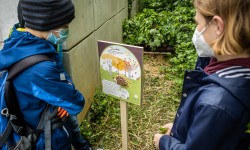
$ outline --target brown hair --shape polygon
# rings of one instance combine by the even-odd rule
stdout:
[[[224,23],[224,31],[220,37],[215,41],[214,42],[212,46],[216,54],[221,55],[234,55],[241,54],[246,52],[250,55],[250,0],[194,0],[194,5],[197,11],[202,14],[205,18],[210,18],[214,16],[219,16],[223,19]]]

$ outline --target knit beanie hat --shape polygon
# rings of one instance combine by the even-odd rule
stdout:
[[[74,16],[75,10],[74,5],[71,0],[21,0],[19,1],[18,10],[18,15],[19,23],[24,26],[35,30],[42,31],[47,31],[52,30],[69,23],[75,18],[75,14]]]
[[[19,1],[17,9],[18,18],[20,26],[23,28],[25,23],[24,22],[22,12],[21,5],[21,1]]]

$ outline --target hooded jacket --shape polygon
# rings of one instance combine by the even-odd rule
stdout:
[[[16,92],[18,102],[25,121],[32,128],[36,129],[41,115],[47,104],[54,106],[58,106],[63,108],[71,115],[76,115],[82,111],[84,104],[84,98],[82,94],[77,90],[76,90],[72,81],[69,76],[62,68],[59,64],[59,55],[56,51],[54,45],[47,41],[43,39],[36,37],[31,34],[27,32],[21,32],[17,31],[17,25],[13,26],[13,31],[10,37],[6,40],[3,48],[0,52],[0,71],[8,69],[12,65],[17,62],[29,56],[40,54],[48,55],[54,61],[45,61],[34,65],[24,71],[20,74],[13,80],[13,84]],[[57,150],[71,149],[70,140],[70,132],[69,128],[65,125],[56,129],[52,132],[52,149]],[[45,150],[44,143],[44,136],[42,132],[37,141],[36,148],[37,149]]]
[[[206,74],[200,66],[205,67],[204,63],[198,62],[197,70],[191,71],[186,71],[183,86],[182,97],[181,102],[174,121],[170,136],[166,135],[162,136],[159,143],[160,150],[236,150],[247,149],[250,143],[250,141],[243,141],[250,138],[246,133],[246,127],[250,119],[250,69],[236,66],[218,71],[210,75]],[[205,63],[207,64],[208,59]]]

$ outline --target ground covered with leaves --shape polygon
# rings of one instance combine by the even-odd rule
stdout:
[[[129,150],[154,150],[153,139],[154,134],[159,131],[159,127],[165,124],[173,121],[179,102],[178,95],[179,91],[175,91],[176,88],[173,82],[167,79],[168,74],[164,70],[169,67],[167,55],[160,55],[144,54],[143,87],[143,98],[141,107],[132,104],[128,104],[128,121],[129,143]],[[81,127],[82,134],[87,138],[94,147],[101,147],[107,150],[118,150],[122,148],[121,139],[120,111],[119,100],[107,96],[98,91],[95,96],[95,100],[92,105],[89,113],[87,119],[82,122]]]

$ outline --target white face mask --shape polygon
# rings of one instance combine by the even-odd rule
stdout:
[[[196,50],[199,57],[214,57],[214,53],[213,50],[208,44],[205,40],[202,34],[207,28],[210,23],[204,28],[203,28],[201,32],[200,33],[196,27],[196,29],[193,35],[193,36],[192,40]]]

